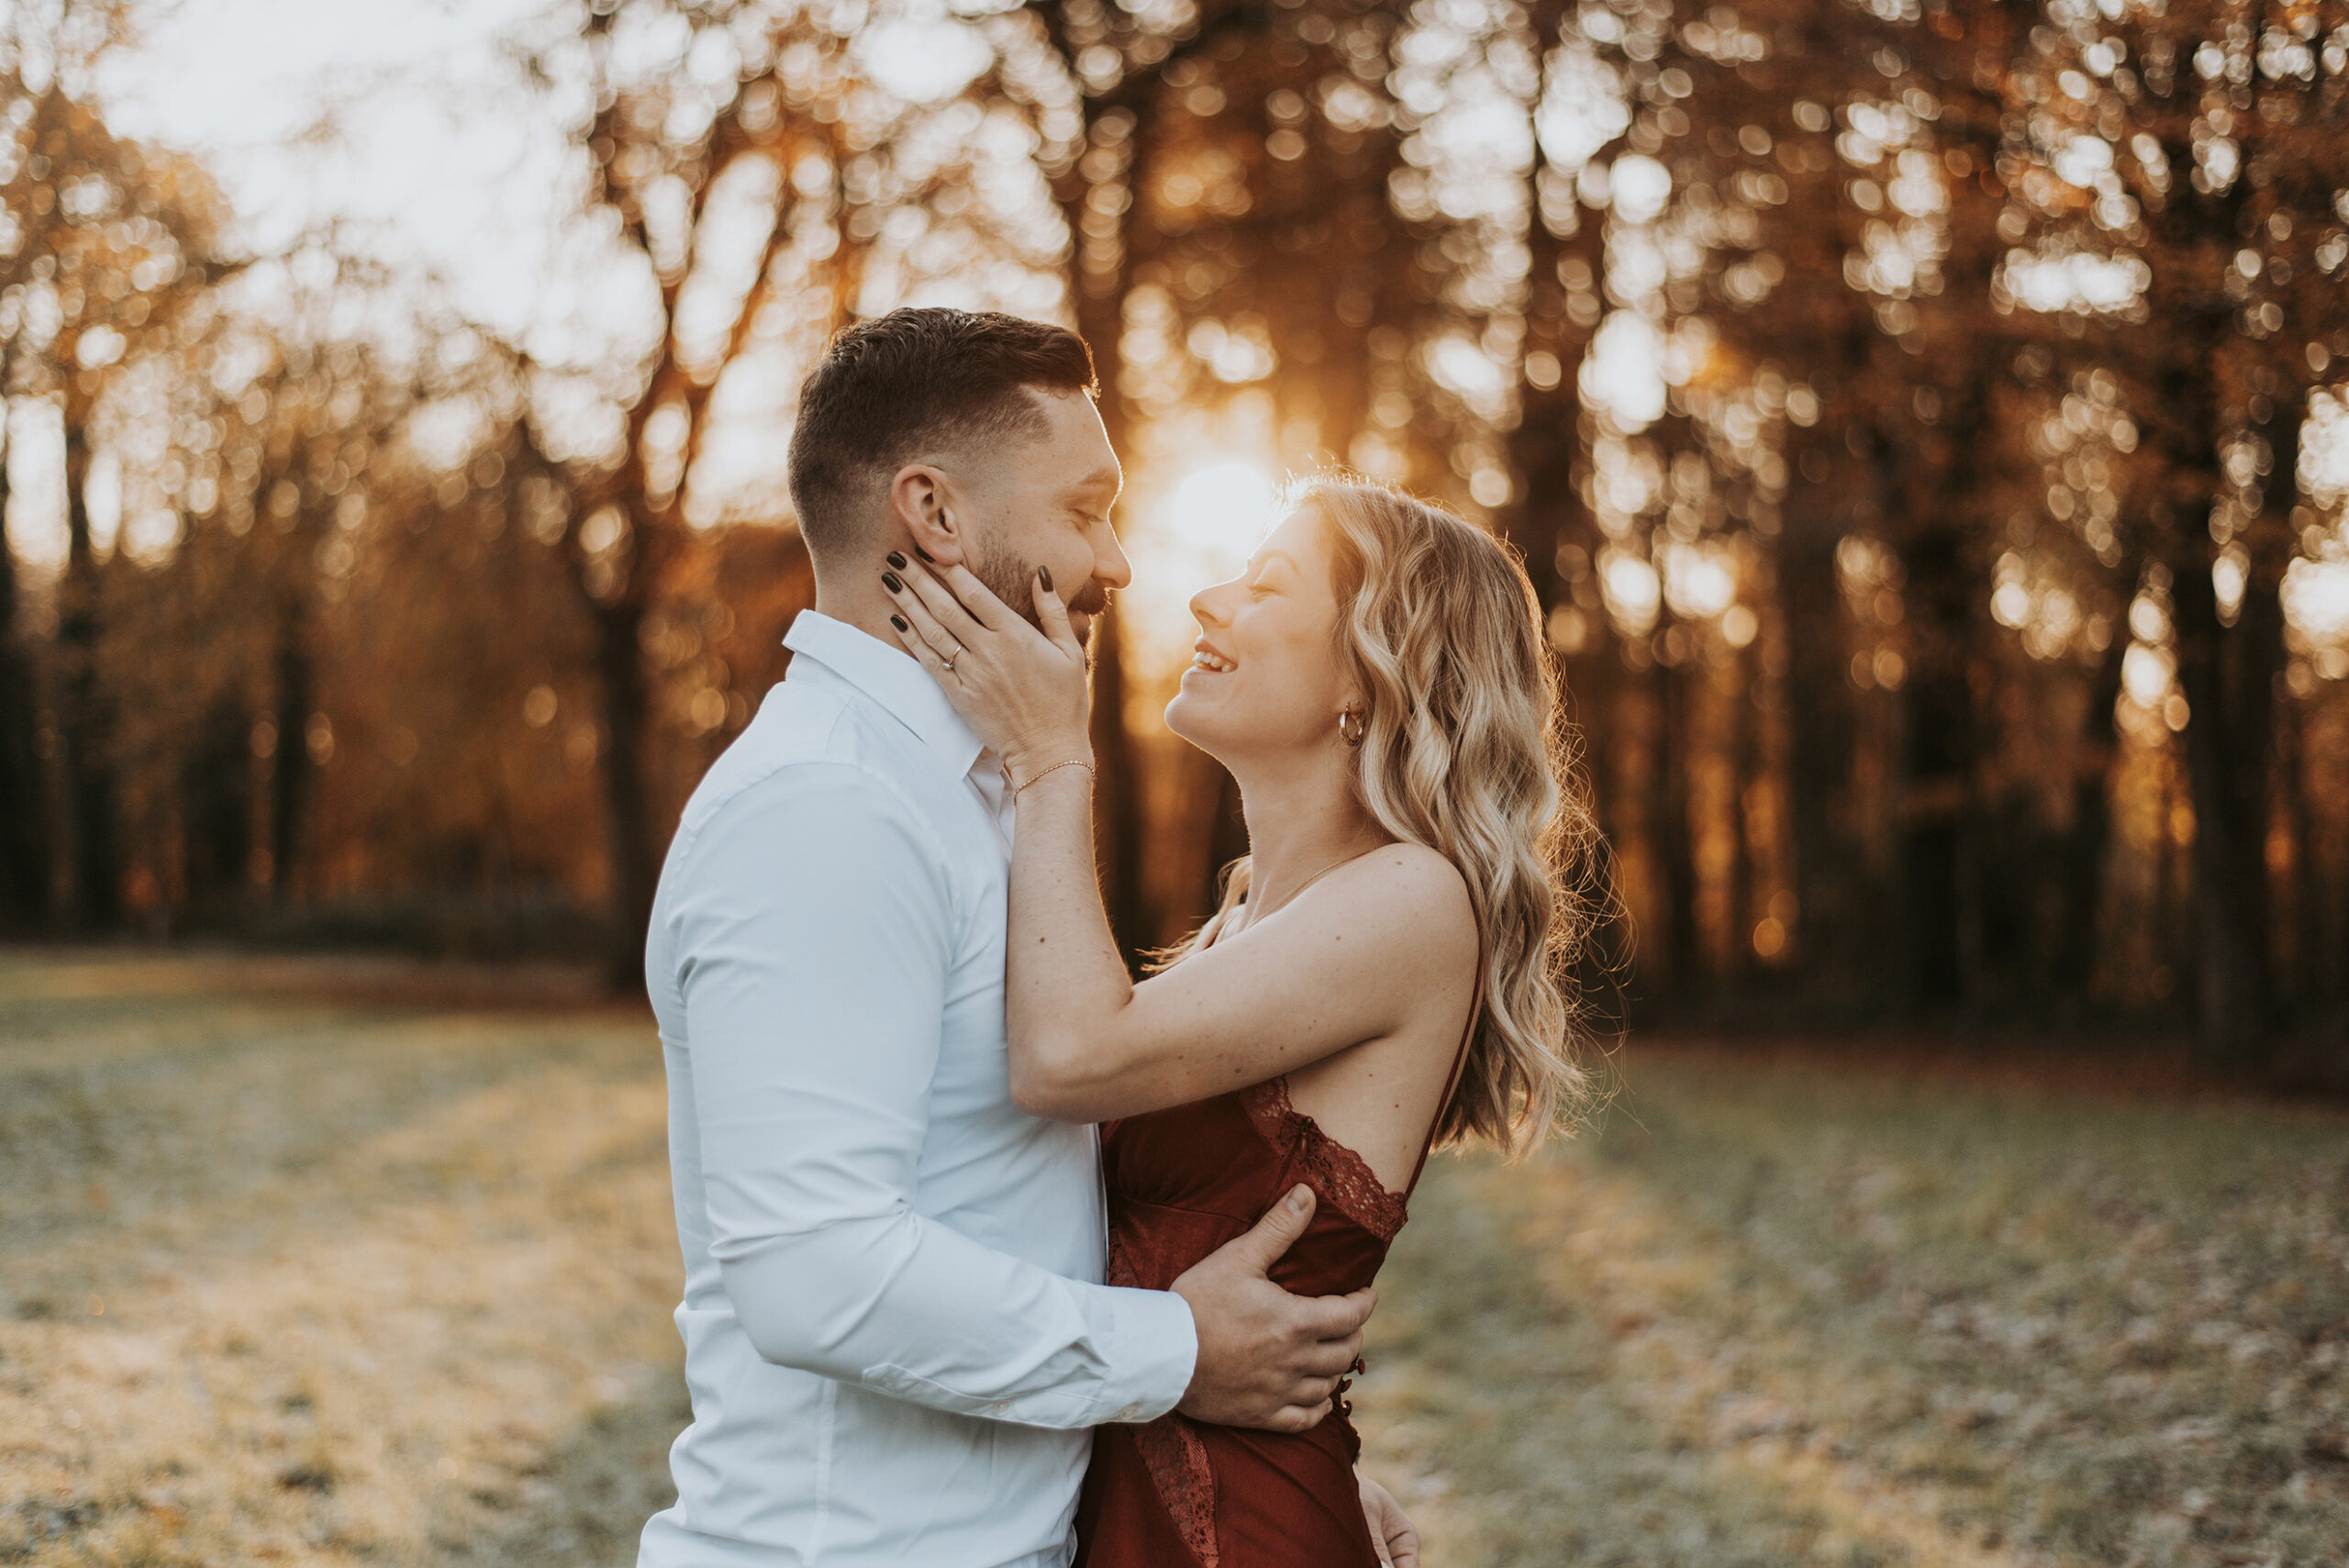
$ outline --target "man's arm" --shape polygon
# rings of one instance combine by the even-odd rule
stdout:
[[[940,851],[910,806],[883,780],[841,763],[799,764],[744,793],[703,830],[671,909],[713,1251],[735,1314],[762,1357],[944,1410],[1060,1429],[1151,1418],[1174,1406],[1191,1382],[1197,1342],[1189,1308],[1174,1295],[1072,1282],[928,1220],[911,1207],[953,948],[954,914]]]

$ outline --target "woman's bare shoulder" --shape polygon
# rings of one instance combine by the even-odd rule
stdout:
[[[1332,1138],[1359,1153],[1390,1191],[1406,1186],[1459,1040],[1459,1018],[1473,987],[1478,932],[1467,882],[1446,857],[1425,846],[1398,842],[1370,852],[1317,886],[1331,935],[1345,945],[1359,994],[1376,997],[1390,1021],[1379,1033],[1290,1074],[1291,1103]]]
[[[1463,947],[1462,961],[1474,951],[1476,940],[1475,917],[1466,882],[1457,867],[1438,851],[1423,845],[1397,841],[1366,853],[1325,878],[1320,893],[1330,917],[1362,929],[1373,941],[1390,942],[1426,957],[1448,957],[1451,947]]]

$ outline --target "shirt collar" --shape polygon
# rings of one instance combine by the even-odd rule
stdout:
[[[809,609],[799,612],[783,640],[785,647],[808,658],[882,707],[908,728],[960,776],[969,774],[984,749],[983,742],[956,712],[938,684],[911,656],[844,622]]]

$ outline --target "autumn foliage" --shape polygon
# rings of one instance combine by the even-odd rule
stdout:
[[[17,931],[337,937],[481,952],[597,951],[627,981],[665,835],[685,792],[781,673],[780,633],[811,592],[778,475],[796,377],[839,325],[909,302],[1004,308],[1071,320],[1091,341],[1130,482],[1127,532],[1146,545],[1186,474],[1232,462],[1278,473],[1339,463],[1405,484],[1495,528],[1524,552],[1572,691],[1625,917],[1591,966],[1639,1008],[1734,1016],[2174,1017],[2234,1066],[2338,1064],[2349,956],[2349,6],[2194,0],[1590,0],[888,6],[594,0],[553,6],[507,42],[513,116],[559,139],[569,220],[553,247],[611,282],[591,296],[549,285],[545,319],[467,320],[450,292],[329,222],[274,249],[255,245],[197,156],[111,135],[94,66],[129,34],[108,11],[19,6],[0,46],[0,329],[6,357],[10,549],[0,581],[0,915]],[[1235,844],[1228,783],[1155,725],[1171,583],[1130,595],[1099,666],[1105,883],[1137,949],[1180,931]]]

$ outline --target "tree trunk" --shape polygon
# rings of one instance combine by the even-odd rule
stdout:
[[[2179,684],[2189,708],[2182,740],[2195,820],[2193,905],[2199,1028],[2205,1051],[2228,1067],[2263,1066],[2273,1037],[2276,976],[2271,948],[2272,902],[2266,848],[2275,749],[2274,702],[2286,655],[2279,585],[2296,542],[2288,524],[2289,504],[2264,506],[2242,531],[2249,562],[2240,608],[2231,627],[2222,617],[2212,578],[2218,500],[2230,487],[2208,440],[2181,463],[2195,487],[2197,505],[2173,516],[2171,571]],[[2299,395],[2287,397],[2266,431],[2272,447],[2268,488],[2289,497],[2305,403]],[[2209,407],[2208,430],[2220,428],[2207,374],[2181,363],[2164,385],[2182,408]]]
[[[649,793],[644,781],[651,696],[643,666],[640,634],[646,606],[635,584],[647,571],[640,556],[629,589],[611,604],[595,606],[596,665],[604,699],[605,747],[603,773],[607,806],[613,927],[606,967],[607,982],[617,993],[640,994],[644,984],[643,948],[657,886],[659,852],[649,818]]]
[[[1657,978],[1669,984],[1683,1007],[1698,997],[1706,979],[1698,915],[1698,880],[1693,840],[1691,773],[1697,739],[1691,713],[1694,684],[1702,674],[1690,667],[1698,656],[1691,651],[1675,667],[1656,663],[1647,677],[1657,692],[1657,744],[1662,801],[1651,826],[1662,872],[1663,894],[1665,901],[1666,965]]]
[[[1676,956],[1670,949],[1669,899],[1662,857],[1667,809],[1662,798],[1660,745],[1664,718],[1655,684],[1658,672],[1652,666],[1643,672],[1627,671],[1612,684],[1601,768],[1607,787],[1607,830],[1612,843],[1623,910],[1636,945],[1637,976],[1642,987],[1671,975]]]
[[[2288,895],[2277,911],[2277,935],[2289,939],[2278,946],[2276,975],[2285,1006],[2295,1013],[2324,1001],[2326,973],[2318,956],[2331,951],[2325,940],[2329,921],[2318,882],[2314,825],[2309,801],[2304,706],[2299,699],[2286,697],[2278,701],[2277,715],[2277,801],[2290,846]]]
[[[40,715],[31,662],[19,640],[17,565],[4,535],[0,532],[0,928],[30,929],[38,927],[48,914],[49,873],[46,797],[37,739]],[[7,498],[5,460],[0,458],[0,518],[5,518]],[[0,420],[5,420],[5,406],[0,404]]]
[[[1759,875],[1769,851],[1750,805],[1755,791],[1770,788],[1764,733],[1765,705],[1753,644],[1744,650],[1729,651],[1723,678],[1727,695],[1729,828],[1731,854],[1725,894],[1725,936],[1720,980],[1726,989],[1743,989],[1753,977],[1753,932],[1763,914],[1757,894]]]
[[[1801,695],[1789,705],[1789,791],[1798,930],[1797,956],[1807,987],[1820,1000],[1850,998],[1862,984],[1862,948],[1857,928],[1867,917],[1862,894],[1862,856],[1853,821],[1853,770],[1859,731],[1846,671],[1850,650],[1835,558],[1837,529],[1822,508],[1789,503],[1776,573],[1787,647],[1786,688]]]
[[[1898,790],[1902,823],[1901,877],[1910,999],[1929,1006],[1965,1002],[1979,982],[1980,911],[1971,866],[1975,822],[1971,788],[1977,742],[1969,671],[1973,611],[1979,585],[1969,570],[1956,518],[1945,515],[1936,525],[1912,535],[1902,552],[1912,659],[1900,692],[1904,733]]]
[[[196,744],[180,772],[180,813],[184,842],[183,862],[188,908],[198,922],[232,920],[250,885],[250,867],[252,840],[250,717],[238,701],[223,700],[207,715],[196,733]]]
[[[110,714],[97,660],[102,635],[102,574],[93,551],[86,503],[86,486],[90,458],[83,431],[68,425],[66,450],[69,535],[67,565],[61,585],[57,643],[59,658],[59,732],[71,831],[70,848],[75,917],[84,930],[111,929],[120,915],[120,876]]]
[[[1518,494],[1500,519],[1502,534],[1522,553],[1525,568],[1545,609],[1564,601],[1565,585],[1560,582],[1556,563],[1560,545],[1571,540],[1594,552],[1598,544],[1575,484],[1575,472],[1583,451],[1582,416],[1577,374],[1590,332],[1573,324],[1559,268],[1577,259],[1597,272],[1601,261],[1598,221],[1585,215],[1572,236],[1558,238],[1537,216],[1528,240],[1531,250],[1525,353],[1548,353],[1559,364],[1556,384],[1545,388],[1528,382],[1520,386],[1520,417],[1508,438],[1508,457]]]
[[[1115,604],[1095,619],[1089,729],[1096,758],[1096,857],[1105,912],[1129,968],[1138,965],[1145,949],[1154,945],[1144,907],[1141,851],[1141,809],[1133,746],[1126,728],[1122,625]],[[1072,239],[1068,286],[1078,334],[1088,344],[1100,390],[1097,405],[1112,449],[1124,456],[1128,425],[1119,388],[1123,303],[1131,267],[1127,249],[1119,242],[1113,263],[1088,269],[1089,201],[1097,183],[1082,173],[1083,159],[1059,181],[1054,193]],[[1037,6],[1055,46],[1067,55],[1066,19],[1058,6]],[[1085,99],[1085,148],[1093,149],[1100,103]],[[1145,102],[1133,107],[1139,120],[1150,113]]]
[[[2262,489],[2262,506],[2243,539],[2250,558],[2243,603],[2234,631],[2242,640],[2231,673],[2237,712],[2254,717],[2259,753],[2234,755],[2236,796],[2250,806],[2257,840],[2249,849],[2257,861],[2271,1026],[2279,1023],[2281,1007],[2294,997],[2297,963],[2288,968],[2279,948],[2286,940],[2298,946],[2310,933],[2305,920],[2288,924],[2266,854],[2271,814],[2285,808],[2277,826],[2292,833],[2298,744],[2292,703],[2283,682],[2288,659],[2281,599],[2282,579],[2299,550],[2299,531],[2290,519],[2299,499],[2298,470],[2308,392],[2296,377],[2272,405],[2262,433],[2268,444],[2269,471]],[[2305,852],[2294,853],[2292,887],[2304,879]]]
[[[1130,968],[1150,942],[1143,906],[1139,792],[1133,744],[1127,729],[1122,619],[1114,605],[1095,622],[1090,726],[1097,766],[1096,809],[1097,862],[1107,916]],[[1117,346],[1120,330],[1119,300],[1090,289],[1081,278],[1076,286],[1080,331],[1091,347],[1102,391],[1097,404],[1113,449],[1122,451],[1127,422],[1115,386],[1120,365]]]
[[[281,606],[275,662],[276,682],[274,720],[279,737],[271,774],[271,899],[281,906],[287,903],[296,882],[315,767],[306,735],[312,700],[312,667],[304,607],[297,596],[289,595]]]
[[[2064,843],[2059,921],[2048,979],[2059,1001],[2067,1007],[2083,1008],[2093,983],[2099,951],[2104,861],[2110,826],[2110,792],[2111,766],[2116,754],[2115,709],[2121,689],[2122,662],[2129,639],[2124,630],[2118,628],[2094,675],[2073,773],[2070,829]]]
[[[1147,944],[1142,914],[1139,800],[1132,745],[1125,727],[1122,630],[1114,605],[1095,619],[1092,705],[1088,720],[1097,767],[1095,799],[1097,862],[1105,908],[1120,950],[1131,968]]]
[[[1775,553],[1763,556],[1753,589],[1758,633],[1747,651],[1751,701],[1747,722],[1753,747],[1753,763],[1742,772],[1747,851],[1757,871],[1748,912],[1755,937],[1762,934],[1763,893],[1769,894],[1768,917],[1776,920],[1777,952],[1765,955],[1753,947],[1752,957],[1765,962],[1753,972],[1759,975],[1801,961],[1801,950],[1792,944],[1802,917],[1792,826],[1794,697],[1787,678],[1789,661],[1784,601],[1776,580],[1781,566]]]
[[[2281,631],[2255,608],[2257,595],[2246,593],[2243,615],[2234,628],[2222,624],[2208,558],[2195,550],[2172,569],[2178,676],[2190,713],[2183,739],[2187,777],[2195,819],[2192,906],[2199,1027],[2205,1051],[2231,1066],[2254,1065],[2264,1047],[2270,1008],[2265,853],[2267,763],[2272,742],[2266,683],[2250,679],[2251,668],[2268,663],[2265,641],[2274,641],[2280,664]]]

